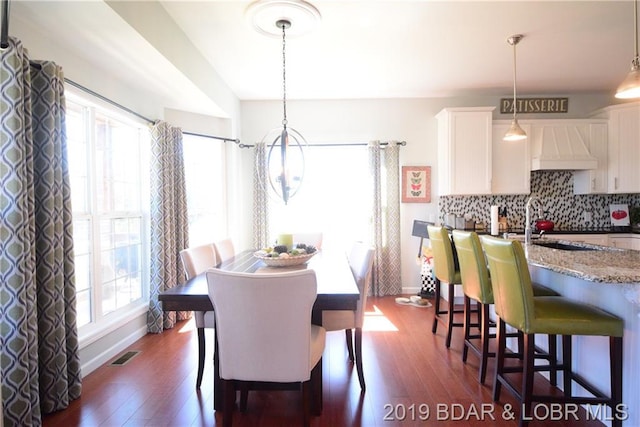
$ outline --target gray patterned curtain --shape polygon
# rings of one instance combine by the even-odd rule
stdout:
[[[66,408],[71,400],[78,398],[81,392],[81,379],[77,337],[71,197],[68,172],[65,120],[65,105],[62,69],[53,62],[44,61],[30,64],[27,52],[19,40],[11,39],[9,48],[1,52],[0,73],[0,241],[0,336],[3,422],[5,426],[36,426],[42,424],[42,414]]]
[[[402,286],[401,281],[400,222],[399,146],[394,140],[383,148],[378,140],[369,144],[369,154],[370,168],[373,179],[373,242],[376,250],[372,277],[371,294],[375,296],[394,295],[401,293]]]
[[[267,175],[268,173],[266,155],[266,144],[262,143],[255,144],[254,152],[253,203],[253,243],[255,248],[262,248],[268,246],[268,239],[269,235],[268,226],[268,192],[265,184],[268,179]]]
[[[176,321],[187,319],[192,312],[163,312],[162,307],[158,300],[158,294],[184,281],[179,251],[188,247],[188,221],[182,138],[182,130],[159,120],[153,126],[151,132],[151,207],[150,220],[151,224],[150,239],[150,302],[147,319],[148,332],[159,333],[174,326]]]

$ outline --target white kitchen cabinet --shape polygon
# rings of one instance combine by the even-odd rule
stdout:
[[[599,245],[604,246],[609,246],[609,238],[608,234],[549,234],[544,237],[546,238],[556,240],[564,240],[583,243]]]
[[[640,149],[640,103],[634,102],[607,107],[600,111],[599,115],[609,119],[608,134],[608,193],[635,193],[640,192]]]
[[[445,108],[436,115],[438,122],[438,186],[440,195],[474,195],[491,194],[492,166],[492,112],[495,107],[475,107],[473,108]]]
[[[600,123],[593,123],[589,125],[589,131],[590,137],[588,143],[588,147],[591,155],[597,159],[597,169],[575,171],[573,175],[574,179],[574,194],[603,194],[607,193],[608,187],[608,126],[605,121]]]
[[[491,194],[530,194],[531,169],[530,150],[529,138],[521,141],[504,141],[503,137],[511,125],[511,121],[500,120],[493,122],[492,153],[492,181]],[[529,135],[531,131],[530,124],[520,123],[524,131]]]

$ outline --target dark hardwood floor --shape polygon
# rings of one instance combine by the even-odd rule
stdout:
[[[431,333],[433,308],[422,308],[395,304],[395,297],[368,298],[369,308],[363,338],[363,359],[367,390],[361,394],[355,367],[348,361],[343,332],[329,332],[323,360],[324,408],[321,416],[312,418],[312,426],[396,426],[429,425],[464,427],[469,426],[516,426],[519,412],[511,395],[504,389],[499,403],[492,403],[493,361],[489,362],[486,385],[478,383],[478,358],[470,352],[466,365],[461,362],[462,331],[455,329],[450,350],[444,344],[445,329],[441,327],[435,335]],[[44,417],[44,427],[92,426],[206,426],[221,425],[221,415],[213,412],[212,362],[207,362],[201,391],[194,389],[197,366],[197,339],[193,321],[187,321],[162,334],[145,336],[127,349],[141,352],[122,367],[105,365],[84,378],[82,397],[72,403],[68,409]],[[301,424],[300,396],[298,392],[284,391],[250,391],[247,413],[234,412],[234,426],[288,426]],[[541,420],[548,417],[541,407],[530,426],[602,426],[598,421],[573,420],[571,416],[561,416],[559,421]],[[208,360],[212,359],[213,331],[207,330]],[[536,391],[550,387],[544,378],[538,377]]]

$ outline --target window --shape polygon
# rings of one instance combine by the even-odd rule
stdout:
[[[305,169],[303,181],[299,191],[285,206],[282,200],[270,199],[270,234],[274,240],[279,233],[323,231],[323,248],[331,247],[340,250],[347,250],[352,242],[360,240],[365,242],[369,240],[372,215],[371,197],[372,191],[372,182],[369,167],[367,146],[308,146],[305,153]]]
[[[225,146],[223,141],[210,138],[183,134],[183,145],[189,228],[189,246],[196,246],[216,241],[227,236],[227,226],[225,209],[226,203],[225,178]]]
[[[139,123],[91,102],[67,91],[67,110],[66,121],[70,177],[74,223],[74,242],[78,323],[81,338],[126,315],[128,311],[146,303],[148,284],[147,242],[148,171],[149,133],[146,123]]]

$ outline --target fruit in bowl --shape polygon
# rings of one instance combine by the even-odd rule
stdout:
[[[318,251],[314,246],[302,244],[298,244],[297,246],[289,251],[285,245],[277,245],[272,247],[268,247],[255,252],[254,256],[263,260],[268,266],[287,266],[301,264],[305,262],[313,256]]]
[[[297,246],[289,251],[286,245],[277,245],[272,247],[268,247],[258,251],[254,254],[261,257],[280,258],[312,254],[318,250],[313,246],[302,243],[295,245]]]

